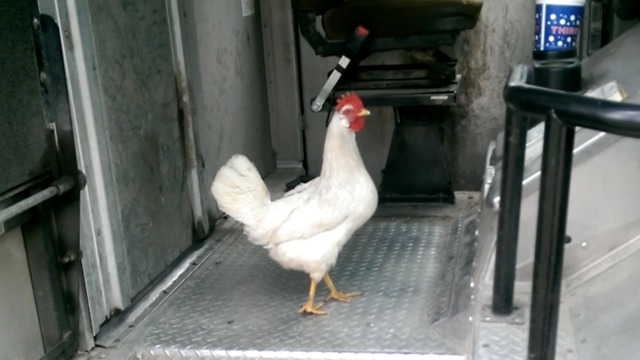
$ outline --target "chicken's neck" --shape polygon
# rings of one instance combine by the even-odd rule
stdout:
[[[354,132],[341,124],[337,116],[334,116],[328,127],[324,146],[322,170],[320,176],[326,178],[343,176],[350,177],[356,174],[355,172],[366,171],[360,154],[357,145]]]

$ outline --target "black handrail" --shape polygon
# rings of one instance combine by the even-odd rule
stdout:
[[[546,119],[543,149],[536,237],[530,317],[528,352],[528,359],[543,359],[550,360],[555,358],[557,332],[560,304],[563,262],[566,232],[566,227],[575,130],[573,126],[565,126],[551,111]]]
[[[545,129],[541,173],[530,319],[528,359],[554,359],[556,346],[567,216],[575,127],[583,127],[623,136],[640,138],[640,104],[621,103],[530,85],[532,70],[526,64],[514,67],[504,90],[504,98],[508,107],[505,134],[513,134],[505,137],[503,172],[513,170],[514,174],[503,174],[501,193],[501,203],[497,244],[494,289],[492,310],[498,315],[507,315],[512,311],[515,274],[515,259],[517,248],[517,233],[519,217],[520,202],[522,187],[522,154],[526,145],[524,138],[519,132],[525,128],[527,117],[545,118]]]
[[[535,116],[546,116],[550,111],[554,111],[560,121],[566,125],[583,127],[628,137],[640,138],[640,104],[624,103],[600,99],[536,86],[528,84],[531,71],[529,66],[520,64],[514,67],[504,91],[504,98],[508,106],[521,114]]]

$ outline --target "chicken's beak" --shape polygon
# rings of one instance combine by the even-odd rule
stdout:
[[[357,113],[357,116],[363,117],[361,116],[367,116],[371,114],[370,111],[364,108]]]

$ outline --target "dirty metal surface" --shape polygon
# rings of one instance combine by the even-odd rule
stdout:
[[[508,323],[493,319],[489,321],[483,319],[480,310],[476,314],[474,325],[475,331],[474,360],[521,360],[527,358],[527,353],[529,325],[530,290],[524,288],[523,284],[517,284],[514,302],[517,307],[524,309],[525,319],[524,323]],[[568,306],[563,302],[560,308],[560,312],[556,350],[556,360],[574,360],[578,358],[573,327]],[[484,299],[482,303],[491,304],[491,290],[483,290],[480,299]]]
[[[362,292],[362,296],[353,298],[349,304],[330,302],[325,307],[331,314],[321,317],[303,316],[296,311],[306,299],[309,279],[305,273],[285,270],[269,258],[265,250],[249,243],[244,236],[230,237],[227,244],[223,244],[146,320],[135,331],[139,340],[130,359],[207,358],[341,359],[364,358],[465,359],[466,339],[470,339],[470,325],[442,326],[448,322],[459,321],[466,304],[459,299],[460,280],[469,278],[459,270],[472,271],[466,260],[473,257],[459,255],[473,250],[473,242],[463,240],[461,225],[470,208],[458,205],[456,210],[428,212],[412,217],[402,214],[395,216],[393,211],[375,217],[355,234],[343,250],[331,274],[338,289]],[[467,329],[467,335],[449,334],[441,329]],[[328,292],[321,284],[315,300],[320,301]]]

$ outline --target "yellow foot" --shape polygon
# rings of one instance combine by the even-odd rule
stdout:
[[[328,315],[328,311],[320,310],[324,305],[324,303],[320,303],[319,305],[314,306],[314,300],[316,288],[316,283],[313,279],[310,281],[309,296],[307,301],[299,310],[299,312],[304,314],[319,315]]]
[[[311,303],[305,303],[299,310],[299,312],[304,314],[319,315],[327,315],[328,313],[327,311],[321,310],[320,310],[324,305],[324,303],[320,303],[319,305],[315,306]]]
[[[349,302],[349,299],[353,297],[359,296],[362,294],[359,292],[351,292],[345,293],[336,290],[335,292],[331,292],[327,297],[325,301],[336,300],[342,302]]]
[[[345,302],[349,302],[349,298],[361,295],[362,294],[358,292],[354,292],[344,293],[337,290],[330,277],[328,274],[325,274],[323,278],[330,292],[325,301],[334,300]]]

